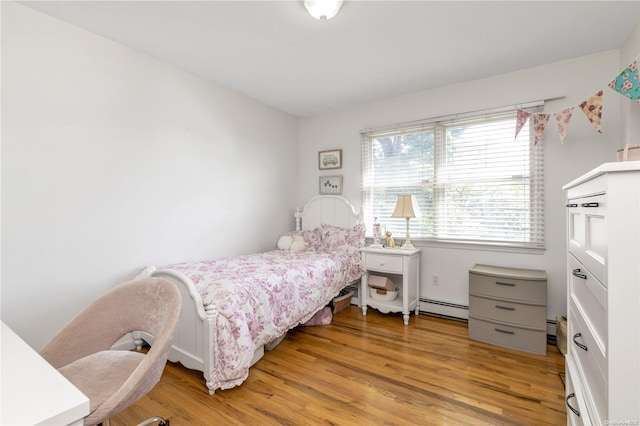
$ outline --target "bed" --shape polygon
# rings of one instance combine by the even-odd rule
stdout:
[[[161,277],[174,283],[182,292],[183,308],[169,360],[203,372],[209,393],[238,386],[247,378],[249,368],[263,356],[265,348],[282,339],[288,330],[306,322],[325,306],[345,287],[362,276],[364,272],[359,251],[364,242],[364,228],[360,214],[347,199],[337,196],[327,195],[312,198],[302,209],[298,208],[295,213],[296,230],[279,238],[276,250],[248,255],[146,268],[140,276]],[[152,344],[153,336],[133,335],[137,347],[145,340]]]

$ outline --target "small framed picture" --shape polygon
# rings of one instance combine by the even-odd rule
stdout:
[[[342,166],[342,152],[341,148],[336,150],[322,151],[319,152],[319,170],[330,169],[340,169]]]
[[[319,178],[319,193],[322,195],[342,195],[343,180],[343,176],[341,175],[339,176],[323,176]]]

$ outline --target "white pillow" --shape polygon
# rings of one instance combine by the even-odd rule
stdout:
[[[293,240],[291,245],[290,246],[290,250],[295,251],[306,251],[308,248],[302,236],[295,236]]]
[[[289,235],[285,235],[280,237],[277,243],[277,248],[281,250],[289,250],[294,240]]]

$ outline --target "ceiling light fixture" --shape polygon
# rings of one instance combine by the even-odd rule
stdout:
[[[310,15],[319,20],[325,21],[334,17],[339,11],[342,6],[343,0],[304,0],[304,4],[306,8]]]

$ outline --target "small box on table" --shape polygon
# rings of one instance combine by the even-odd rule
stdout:
[[[395,283],[388,278],[383,276],[373,275],[369,275],[368,280],[368,285],[374,288],[388,291],[395,290],[396,286]]]

